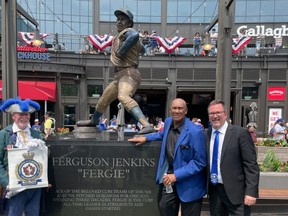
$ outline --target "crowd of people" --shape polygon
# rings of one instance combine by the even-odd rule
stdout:
[[[109,122],[108,118],[103,115],[100,119],[100,120],[97,126],[99,130],[100,131],[113,132],[117,132],[118,130],[117,118],[116,115],[113,115]],[[162,131],[164,127],[164,123],[161,117],[157,117],[149,118],[146,114],[145,117],[150,124],[154,129],[156,131]],[[124,132],[139,132],[142,128],[142,126],[140,122],[136,122],[132,119],[127,123],[125,124],[124,128]]]
[[[209,175],[209,189],[210,211],[211,215],[250,215],[250,206],[254,204],[258,196],[259,170],[256,159],[256,153],[252,138],[247,129],[230,124],[227,118],[224,101],[212,101],[208,107],[208,114],[211,127],[205,130],[199,118],[190,119],[186,117],[188,110],[186,103],[182,98],[176,98],[171,102],[170,109],[171,117],[166,118],[164,122],[160,117],[154,118],[155,131],[128,139],[128,141],[140,145],[152,140],[162,140],[162,144],[158,166],[156,181],[159,185],[160,195],[158,204],[162,216],[176,215],[181,205],[182,216],[191,215],[201,215],[202,198],[207,192],[206,175]],[[33,127],[29,126],[31,113],[40,108],[33,103],[25,110],[17,104],[23,101],[8,103],[2,103],[1,110],[12,114],[14,123],[0,131],[0,137],[15,131],[17,138],[13,149],[27,142],[18,131],[25,130],[29,136],[47,140],[47,134],[51,134],[51,128],[54,123],[51,112],[46,112],[44,125],[45,136],[41,137],[41,126],[36,118]],[[11,215],[15,215],[15,212],[25,212],[30,214],[30,204],[18,205],[28,198],[26,197],[35,196],[25,204],[31,202],[34,209],[36,205],[39,212],[39,197],[42,191],[38,189],[28,189],[8,199],[6,210]],[[117,119],[115,114],[110,121],[102,115],[99,125],[99,130],[117,129]],[[279,136],[288,134],[277,128],[283,128],[284,119],[277,119],[275,126],[275,132]],[[127,124],[124,132],[137,132],[136,124]],[[9,177],[0,178],[1,187],[8,185]],[[3,138],[0,144],[0,151],[5,151],[6,142],[11,143]],[[7,176],[7,169],[0,169],[1,176]],[[0,164],[4,159],[4,154],[0,154]],[[239,181],[239,176],[243,176],[243,180]],[[149,123],[149,118],[145,115],[146,119]],[[237,188],[231,186],[238,184]],[[8,164],[2,164],[5,168]],[[217,153],[214,152],[217,147]]]
[[[216,56],[217,52],[217,48],[218,34],[215,28],[213,28],[210,33],[206,32],[206,34],[202,34],[198,32],[196,32],[193,38],[193,50],[194,48],[193,54],[194,56],[198,56],[202,55],[203,56],[207,55],[212,56]],[[155,30],[153,30],[151,35],[147,30],[142,31],[138,30],[139,34],[140,40],[145,47],[145,54],[143,55],[153,55],[156,53],[164,53],[165,49],[161,46],[159,44],[157,41],[156,37],[159,36]],[[209,47],[208,53],[205,49],[205,48],[204,44],[209,44],[211,45],[211,51]],[[179,52],[179,48],[176,48],[175,52]]]
[[[54,113],[53,113],[49,111],[47,112],[46,112],[44,116],[43,121],[44,122],[40,123],[39,119],[36,119],[35,118],[34,123],[31,127],[33,129],[37,131],[42,135],[45,140],[47,140],[49,136],[54,136],[56,133],[56,121],[54,117]]]
[[[110,121],[103,114],[109,105],[118,98],[128,112],[136,120],[135,124],[128,123],[123,131],[132,132],[138,130],[138,135],[127,140],[138,145],[143,145],[146,141],[162,140],[156,177],[156,181],[159,187],[158,207],[162,216],[177,216],[181,205],[181,216],[200,216],[203,198],[208,193],[211,216],[226,216],[230,215],[245,216],[250,215],[251,209],[259,195],[259,168],[257,163],[255,147],[251,135],[247,129],[229,123],[228,114],[223,101],[214,100],[208,106],[207,112],[209,117],[210,127],[205,131],[200,118],[187,119],[188,108],[185,100],[178,98],[171,101],[169,109],[171,117],[166,118],[163,122],[161,117],[150,119],[144,115],[136,101],[131,97],[136,91],[140,84],[141,79],[138,69],[139,54],[145,52],[145,48],[139,41],[139,34],[133,28],[133,14],[125,8],[114,12],[117,19],[117,30],[119,35],[113,39],[111,60],[115,68],[115,76],[113,82],[107,86],[97,104],[92,119],[77,121],[77,127],[95,127],[98,123],[99,131],[112,130],[117,130],[117,119],[115,115]],[[0,183],[4,192],[9,192],[9,179],[13,177],[8,175],[8,169],[7,148],[23,148],[28,150],[39,146],[31,144],[34,139],[46,141],[54,131],[56,122],[51,112],[45,113],[45,122],[41,125],[36,118],[34,126],[30,126],[31,113],[40,109],[39,103],[29,100],[22,101],[18,98],[5,101],[0,108],[4,112],[11,113],[13,120],[12,124],[1,130],[0,135]],[[32,187],[6,198],[5,215],[12,216],[19,216],[23,214],[31,216],[38,216],[40,209],[41,189]],[[44,128],[44,138],[39,134]]]
[[[216,56],[217,52],[217,46],[218,34],[214,28],[210,33],[208,32],[201,34],[200,32],[196,32],[192,40],[193,53],[191,54],[194,56]],[[145,48],[144,56],[152,56],[156,54],[165,53],[166,51],[163,46],[160,45],[157,40],[156,37],[161,36],[154,30],[153,29],[151,34],[149,34],[148,30],[138,30],[139,38],[141,42]],[[89,43],[88,39],[85,39],[85,48],[84,50],[80,50],[80,53],[84,53],[97,54],[101,53],[101,51],[91,45],[89,45]],[[205,51],[205,47],[202,45],[206,44],[210,44],[211,42],[212,47],[211,51]],[[111,47],[109,46],[102,51],[105,55],[106,54],[111,52]],[[174,51],[176,53],[180,53],[180,50],[178,46]]]

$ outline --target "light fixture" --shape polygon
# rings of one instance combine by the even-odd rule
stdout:
[[[201,46],[203,49],[205,53],[205,56],[209,56],[209,54],[211,50],[211,49],[215,46],[208,43],[207,43]]]
[[[41,40],[40,35],[38,27],[37,26],[34,32],[34,35],[32,41],[31,41],[33,46],[37,46],[37,47],[41,46],[42,43],[44,43],[42,39]]]
[[[77,85],[80,81],[80,79],[79,75],[76,75],[75,79],[74,77],[74,81]]]
[[[211,51],[211,49],[215,46],[213,45],[212,45],[208,43],[203,45],[202,46],[203,50],[206,51]]]
[[[210,37],[208,33],[209,32],[205,32],[205,41],[204,45],[201,46],[204,51],[206,56],[208,56],[211,50],[211,49],[215,47],[214,45],[210,44]]]
[[[167,78],[165,79],[167,84],[172,84],[172,81],[169,80],[169,78]]]

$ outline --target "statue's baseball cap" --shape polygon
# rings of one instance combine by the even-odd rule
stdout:
[[[133,16],[133,15],[129,10],[125,9],[118,9],[120,10],[116,10],[114,13],[115,16],[118,17],[118,15],[122,14],[123,15],[127,16],[132,23],[132,27],[134,25]]]

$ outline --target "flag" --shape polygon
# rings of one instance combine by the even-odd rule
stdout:
[[[242,35],[237,38],[233,39],[232,48],[232,53],[235,54],[236,54],[252,40],[252,38],[247,36],[248,35]]]
[[[179,37],[181,36],[176,36],[171,39],[172,38],[163,38],[159,36],[156,37],[157,40],[160,45],[161,46],[165,49],[167,53],[171,53],[187,39],[188,38]]]
[[[106,34],[102,35],[104,36],[97,35],[99,34],[95,34],[93,35],[88,35],[88,38],[93,45],[98,49],[101,51],[112,44],[113,36]]]
[[[26,44],[31,45],[31,42],[33,38],[34,34],[35,33],[27,32],[19,32],[20,37]],[[41,33],[39,34],[41,39],[42,39],[48,36],[50,34],[45,33]]]

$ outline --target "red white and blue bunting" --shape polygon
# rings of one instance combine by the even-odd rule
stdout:
[[[171,53],[187,39],[188,38],[179,37],[181,36],[176,36],[171,39],[172,38],[164,38],[159,36],[155,38],[157,39],[157,40],[160,45],[161,46],[165,49],[167,53]]]
[[[106,47],[111,45],[112,44],[113,36],[106,34],[103,35],[103,36],[96,34],[92,35],[88,35],[88,38],[93,45],[99,50],[101,51],[105,49]]]
[[[31,45],[31,44],[34,34],[33,32],[19,32],[20,37],[26,44]],[[41,39],[42,39],[48,36],[50,34],[44,33],[40,33],[39,35]]]
[[[235,54],[236,54],[249,43],[252,39],[253,38],[246,36],[248,35],[242,35],[237,38],[233,39],[232,48],[232,53]]]

